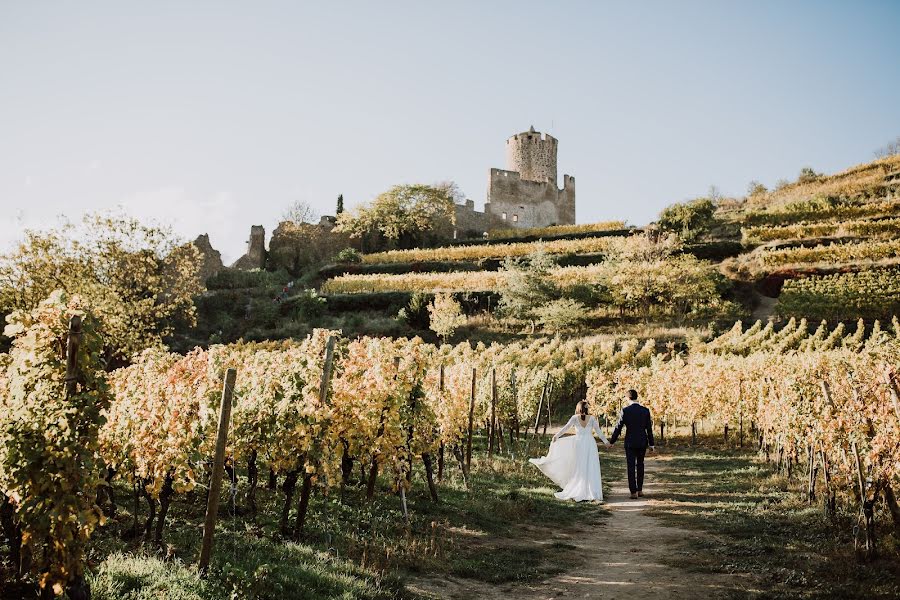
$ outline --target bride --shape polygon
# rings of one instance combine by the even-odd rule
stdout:
[[[592,434],[597,433],[604,444],[609,448],[609,443],[603,434],[595,417],[589,415],[587,401],[580,401],[576,408],[576,412],[553,438],[547,456],[529,460],[542,472],[563,489],[554,495],[559,499],[581,501],[603,501],[598,450]],[[577,432],[575,436],[559,437],[573,426]]]

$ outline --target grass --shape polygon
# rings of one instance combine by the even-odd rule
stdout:
[[[853,520],[846,514],[834,525],[824,517],[821,507],[807,505],[802,499],[800,475],[790,482],[745,451],[681,447],[673,452],[666,470],[655,475],[671,487],[661,498],[669,502],[654,510],[655,515],[675,526],[702,529],[712,534],[672,555],[675,566],[706,572],[750,573],[757,577],[764,597],[791,599],[831,598],[893,598],[900,594],[900,555],[895,541],[886,540],[887,524],[882,522],[882,559],[869,563],[862,562],[854,555],[852,534]]]
[[[366,503],[364,487],[351,482],[342,501],[336,490],[326,495],[317,489],[311,501],[305,534],[299,542],[282,539],[277,527],[283,492],[265,489],[266,470],[262,470],[257,515],[250,515],[243,497],[248,488],[244,476],[238,476],[236,496],[231,500],[226,483],[209,574],[202,579],[196,570],[205,506],[203,490],[176,496],[168,516],[163,547],[127,535],[133,521],[131,489],[122,482],[115,483],[119,511],[92,541],[88,558],[89,578],[95,600],[137,600],[161,598],[187,600],[306,598],[313,600],[335,598],[359,600],[410,599],[418,597],[404,588],[406,579],[419,576],[468,578],[490,583],[536,582],[570,568],[579,561],[574,547],[561,543],[547,543],[533,536],[528,527],[565,528],[587,519],[598,520],[606,513],[601,507],[558,502],[552,494],[557,490],[523,457],[485,456],[483,438],[476,438],[469,492],[449,451],[443,481],[439,486],[440,503],[433,503],[425,488],[423,474],[418,464],[408,498],[410,521],[405,523],[399,499],[382,480],[374,500]],[[2,600],[35,597],[33,587],[0,588]],[[138,518],[146,518],[146,503],[141,500]],[[9,566],[0,561],[0,582]],[[535,444],[535,450],[547,447],[546,438]]]

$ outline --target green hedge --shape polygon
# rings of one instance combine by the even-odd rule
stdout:
[[[627,228],[614,230],[592,231],[557,235],[545,236],[536,235],[528,236],[504,238],[478,238],[453,240],[445,244],[438,245],[441,246],[452,246],[465,245],[463,246],[494,244],[512,242],[529,242],[563,240],[573,240],[600,237],[615,237],[629,235],[643,232],[643,229],[631,227]]]
[[[318,271],[319,279],[326,280],[346,274],[399,274],[425,272],[459,272],[498,271],[502,265],[505,259],[487,259],[479,261],[430,261],[399,263],[358,264],[337,264],[327,265]],[[559,266],[586,266],[601,263],[605,258],[604,254],[593,253],[587,254],[557,255],[553,257]]]
[[[223,290],[244,289],[258,287],[272,287],[283,286],[293,278],[285,271],[281,270],[273,272],[262,270],[247,271],[229,268],[224,268],[206,281],[207,290]]]
[[[373,293],[333,294],[325,296],[326,302],[326,308],[329,314],[337,314],[349,312],[374,311],[383,311],[394,314],[409,303],[412,293],[404,292],[379,292]],[[454,293],[453,297],[459,302],[465,313],[469,314],[482,310],[495,307],[499,301],[500,297],[498,293],[489,291],[481,292],[467,292]],[[433,295],[428,293],[429,301],[433,299]]]

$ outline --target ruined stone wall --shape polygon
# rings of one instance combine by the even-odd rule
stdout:
[[[264,269],[266,265],[266,261],[267,255],[265,245],[265,230],[263,226],[255,225],[251,227],[250,237],[247,243],[248,247],[247,253],[237,260],[231,267],[243,270]]]
[[[545,181],[541,182],[522,179],[519,173],[500,169],[491,169],[489,182],[488,201],[484,209],[495,216],[506,226],[521,228],[540,227],[552,225],[575,223],[575,198],[574,177],[564,176],[564,189],[558,189],[554,181]]]
[[[211,277],[223,269],[223,263],[221,259],[221,254],[211,246],[210,240],[208,234],[202,234],[196,238],[193,244],[199,251],[201,258],[201,262],[198,273],[199,280],[205,287],[206,281]]]
[[[474,201],[470,200],[466,200],[465,204],[455,204],[455,224],[456,238],[461,239],[467,238],[480,237],[486,232],[499,225],[498,221],[491,213],[476,211],[474,207]]]

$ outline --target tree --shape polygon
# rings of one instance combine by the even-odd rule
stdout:
[[[822,175],[818,173],[812,168],[807,166],[802,168],[799,174],[798,179],[798,183],[802,184],[816,182]]]
[[[550,256],[543,252],[536,252],[521,260],[509,259],[505,261],[502,268],[507,274],[504,280],[504,286],[500,291],[501,296],[500,307],[501,313],[509,317],[530,322],[532,334],[535,329],[539,315],[538,311],[543,305],[560,297],[560,291],[551,277],[551,270],[556,264]]]
[[[182,244],[167,227],[146,226],[131,218],[116,216],[86,215],[80,228],[68,222],[58,228],[43,232],[25,231],[25,238],[13,252],[0,257],[0,312],[32,311],[55,290],[62,290],[70,296],[79,295],[95,316],[105,344],[105,355],[110,367],[127,362],[134,353],[161,343],[172,334],[178,324],[194,325],[195,319],[194,297],[204,289],[199,281],[200,253],[193,244]]]
[[[538,322],[547,330],[555,332],[575,327],[581,323],[585,317],[586,309],[585,305],[578,301],[570,298],[561,298],[549,302],[537,308],[536,313]]]
[[[874,154],[876,158],[886,158],[891,156],[900,154],[900,135],[895,140],[876,150]]]
[[[438,335],[444,343],[447,343],[459,327],[465,324],[466,320],[465,316],[459,303],[448,293],[439,293],[435,297],[433,302],[429,305],[428,309],[430,320],[430,329]]]
[[[412,294],[406,306],[399,310],[397,317],[411,327],[422,329],[426,329],[430,327],[430,294],[425,292],[417,291]]]
[[[662,238],[655,240],[640,236],[634,236],[633,246],[609,257],[600,274],[600,279],[607,289],[612,305],[619,308],[622,313],[635,312],[647,319],[655,312],[682,318],[691,315],[698,318],[707,318],[724,309],[731,310],[731,306],[721,299],[724,278],[715,271],[708,262],[702,261],[689,254],[677,254],[677,245],[673,245],[670,239]]]
[[[297,200],[288,207],[283,214],[282,219],[283,222],[290,222],[295,224],[308,223],[310,224],[315,223],[319,220],[319,216],[309,204],[301,200]]]
[[[658,219],[658,225],[662,230],[678,233],[685,241],[691,241],[710,230],[715,222],[715,215],[716,204],[711,198],[699,198],[688,202],[673,204],[662,211]]]
[[[767,193],[768,191],[765,185],[760,182],[756,180],[753,180],[748,184],[747,195],[751,197],[762,195]]]
[[[389,248],[408,248],[431,245],[435,242],[451,238],[455,219],[453,190],[444,183],[435,186],[417,184],[395,186],[377,197],[370,205],[357,207],[354,211],[345,212],[338,216],[336,231],[346,233],[352,237],[362,239],[363,251],[373,251]]]
[[[336,216],[342,214],[344,211],[344,199],[342,194],[340,194],[337,199],[336,212]]]

